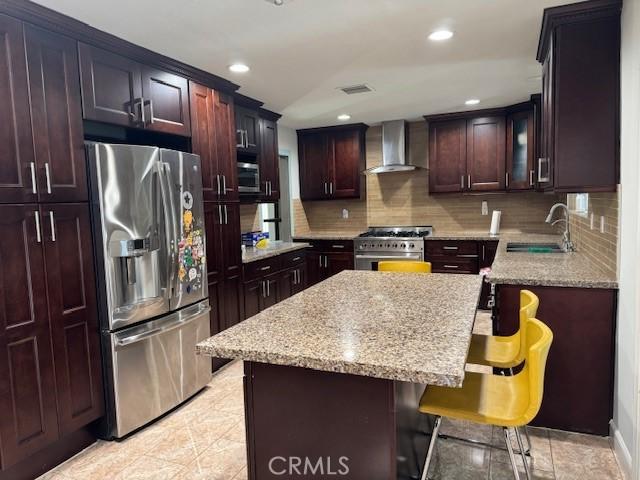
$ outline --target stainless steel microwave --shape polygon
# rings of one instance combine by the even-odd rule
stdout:
[[[238,183],[239,187],[238,190],[241,193],[260,193],[260,183],[259,166],[254,163],[246,163],[238,162]]]

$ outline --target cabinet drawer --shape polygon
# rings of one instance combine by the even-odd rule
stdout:
[[[426,256],[449,256],[472,255],[478,255],[478,249],[477,242],[473,241],[453,241],[427,240],[425,242]]]
[[[249,263],[244,265],[244,280],[249,281],[274,273],[281,269],[281,256],[277,256]]]
[[[456,258],[448,259],[441,258],[437,259],[428,259],[432,266],[432,273],[451,273],[474,274],[478,274],[478,263],[477,259],[466,259]]]
[[[296,239],[296,241],[303,241],[311,244],[311,249],[315,251],[322,252],[339,252],[348,251],[353,252],[353,240],[330,240]]]
[[[291,252],[281,255],[281,268],[285,269],[301,263],[305,261],[305,249],[301,249],[296,251]]]

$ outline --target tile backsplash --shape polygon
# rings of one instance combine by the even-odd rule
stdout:
[[[436,232],[465,231],[489,231],[492,210],[502,210],[501,231],[543,233],[552,233],[556,231],[543,222],[550,207],[559,200],[559,196],[534,193],[485,194],[481,195],[442,195],[430,196],[428,190],[428,169],[424,168],[416,171],[366,176],[366,198],[358,200],[345,200],[302,202],[297,198],[293,202],[295,235],[345,230],[358,232],[365,230],[367,226],[404,225],[434,225]],[[426,123],[413,121],[410,125],[410,155],[412,163],[424,167],[428,166]],[[382,134],[380,125],[367,130],[367,149],[366,158],[367,168],[382,164]],[[488,203],[489,215],[481,215],[482,200]],[[349,210],[349,219],[342,219],[343,208]]]
[[[619,197],[618,192],[589,194],[587,211],[581,214],[574,211],[570,212],[570,224],[572,239],[578,251],[584,253],[597,267],[606,272],[613,273],[617,272],[617,264]],[[567,194],[568,205],[572,208],[575,204],[575,194]],[[604,232],[601,232],[601,217],[604,217]],[[593,230],[591,226],[591,217],[593,213]]]

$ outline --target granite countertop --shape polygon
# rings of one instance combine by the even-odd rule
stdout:
[[[346,232],[324,232],[312,233],[296,235],[292,238],[295,240],[352,240],[360,235],[364,231],[348,231]]]
[[[491,283],[521,285],[616,289],[618,285],[615,275],[602,272],[583,254],[579,252],[561,253],[526,253],[506,252],[507,242],[525,242],[556,243],[560,244],[561,240],[559,236],[553,235],[521,234],[505,234],[500,236],[500,240],[496,256],[492,266],[492,270],[488,277]]]
[[[310,246],[310,243],[300,242],[269,241],[269,242],[266,248],[247,247],[243,252],[242,261],[244,264],[272,257],[289,252],[303,249]]]
[[[461,387],[465,374],[465,366],[481,284],[481,276],[458,274],[416,274],[363,271],[344,271],[196,345],[198,353],[215,357],[230,358],[419,383],[456,387]]]

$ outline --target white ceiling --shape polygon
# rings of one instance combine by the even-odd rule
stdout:
[[[282,124],[297,128],[337,124],[336,115],[345,112],[352,115],[350,122],[376,123],[385,120],[402,118],[412,120],[427,114],[470,109],[463,104],[467,98],[481,98],[480,108],[505,105],[527,99],[530,94],[540,91],[540,69],[535,56],[543,8],[571,2],[560,0],[288,0],[280,8],[263,0],[35,0],[44,5],[135,43],[226,78],[242,86],[240,92],[265,102],[265,107],[283,113]],[[372,93],[348,96],[335,88],[365,82],[376,90]],[[451,28],[455,34],[451,40],[439,43],[427,40],[428,32],[443,27]],[[233,74],[226,68],[233,62],[245,62],[252,68],[248,74]]]

